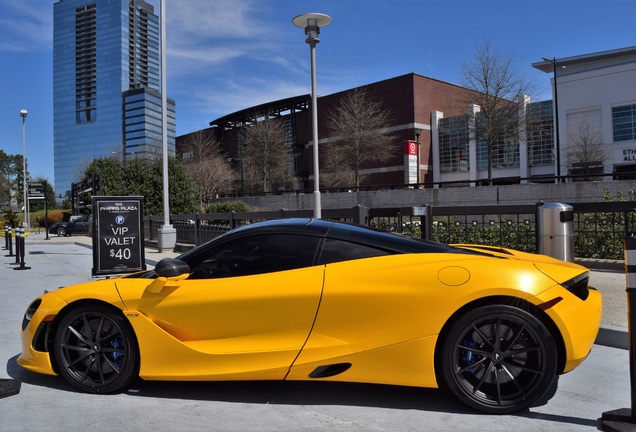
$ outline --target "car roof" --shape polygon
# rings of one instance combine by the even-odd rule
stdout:
[[[247,233],[253,234],[254,230],[261,233],[272,232],[279,232],[298,233],[314,235],[325,235],[334,224],[336,222],[326,220],[311,218],[289,218],[287,219],[279,219],[263,221],[249,224],[241,226],[232,230],[227,234],[243,236]]]
[[[233,239],[251,235],[272,233],[305,235],[321,237],[325,237],[368,245],[403,253],[436,252],[447,252],[453,248],[446,245],[396,234],[356,224],[312,218],[289,218],[264,221],[246,225],[237,228],[210,242],[213,243],[229,241]]]

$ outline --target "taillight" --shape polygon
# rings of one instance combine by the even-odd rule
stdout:
[[[589,280],[589,272],[585,272],[561,284],[563,287],[582,300],[586,300],[589,295],[589,290],[588,286]]]

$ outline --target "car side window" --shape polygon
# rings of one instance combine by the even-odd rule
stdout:
[[[190,279],[221,278],[243,276],[289,270],[312,266],[315,260],[320,238],[315,237],[285,234],[264,234],[235,239],[210,249],[202,256],[197,257],[196,263],[191,264],[191,272]]]
[[[392,252],[386,250],[357,243],[342,240],[327,238],[326,240],[319,260],[319,264],[326,264],[350,260],[387,255],[391,254]]]

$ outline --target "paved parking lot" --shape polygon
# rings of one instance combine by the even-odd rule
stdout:
[[[113,395],[89,395],[76,392],[60,378],[37,375],[22,369],[15,363],[20,351],[20,324],[26,305],[44,290],[91,279],[92,253],[89,248],[76,244],[77,238],[44,240],[43,235],[27,238],[26,264],[31,270],[15,271],[12,258],[0,256],[0,339],[1,381],[20,384],[18,394],[0,398],[0,430],[74,431],[127,429],[160,431],[177,430],[420,430],[563,430],[596,430],[603,412],[630,406],[629,351],[596,344],[589,357],[580,368],[561,378],[555,396],[546,404],[515,415],[493,416],[474,412],[443,395],[439,390],[389,386],[312,382],[241,382],[205,383],[140,382],[127,392]],[[617,296],[624,295],[624,275],[597,272],[594,277],[614,287]],[[161,255],[149,253],[147,259],[153,262]],[[621,322],[611,324],[621,328]]]

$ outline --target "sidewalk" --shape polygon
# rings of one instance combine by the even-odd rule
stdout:
[[[26,239],[25,246],[28,252],[29,244],[34,242],[47,241],[55,243],[61,242],[68,243],[73,243],[87,248],[92,249],[92,237],[84,235],[76,235],[65,237],[59,237],[54,234],[48,234],[48,241],[44,232],[31,232]],[[145,247],[144,252],[146,264],[153,266],[157,264],[162,259],[167,257],[174,258],[182,254],[182,252],[176,252],[169,250],[163,250],[160,254],[157,248]]]
[[[590,285],[599,290],[603,296],[603,313],[602,324],[596,342],[597,344],[617,348],[628,349],[628,318],[626,288],[626,279],[624,268],[619,262],[608,263],[602,260],[580,260],[579,263],[590,268]],[[40,242],[48,242],[55,243],[59,242],[70,243],[92,249],[92,238],[84,235],[79,235],[67,237],[60,237],[49,234],[49,240],[46,240],[46,233],[32,233],[27,237],[25,246],[28,257],[30,244],[36,244]],[[145,261],[147,265],[153,267],[163,258],[168,257],[174,258],[182,254],[168,250],[164,250],[160,253],[157,248],[145,247]]]

